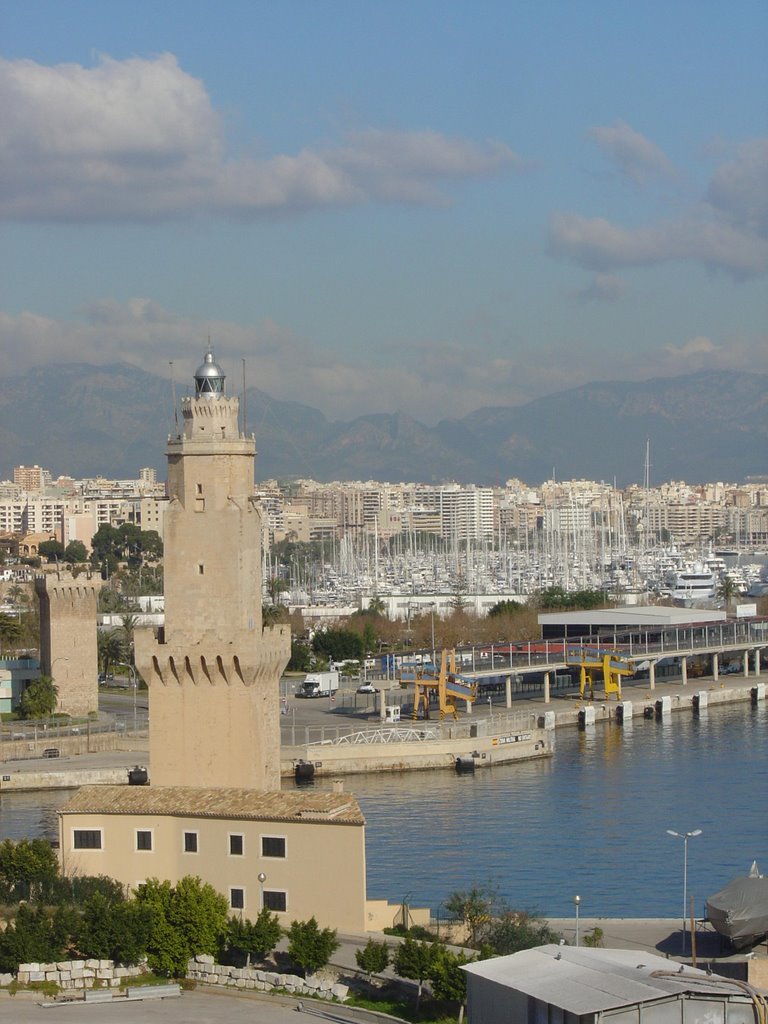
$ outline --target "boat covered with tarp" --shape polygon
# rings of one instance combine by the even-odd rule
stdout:
[[[717,932],[731,940],[733,946],[738,949],[751,946],[768,933],[768,877],[760,874],[754,861],[748,875],[735,878],[726,887],[706,901],[706,907],[708,919]]]

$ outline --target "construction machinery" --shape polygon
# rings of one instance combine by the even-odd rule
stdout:
[[[621,687],[621,677],[633,675],[634,670],[630,661],[613,650],[593,647],[578,646],[568,648],[566,652],[566,664],[580,666],[580,696],[583,701],[587,689],[589,689],[589,700],[594,700],[594,674],[598,671],[602,672],[605,698],[615,694],[618,701],[622,700]]]
[[[439,671],[433,663],[403,665],[398,674],[398,678],[401,683],[413,683],[415,690],[413,710],[413,718],[417,719],[421,711],[424,719],[429,719],[432,700],[436,696],[439,709],[440,722],[449,712],[456,721],[459,717],[456,707],[457,700],[473,703],[476,697],[477,685],[475,681],[456,672],[456,659],[455,650],[443,649]]]

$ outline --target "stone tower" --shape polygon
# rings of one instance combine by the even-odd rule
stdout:
[[[58,691],[57,711],[76,717],[83,717],[98,709],[97,601],[101,580],[82,575],[76,578],[65,572],[37,575],[35,582],[40,611],[40,653],[41,673],[53,678]]]
[[[135,631],[136,665],[149,687],[151,780],[154,785],[279,789],[280,775],[279,678],[290,656],[290,633],[287,627],[262,628],[261,597],[261,515],[253,496],[255,440],[239,432],[239,399],[225,396],[223,375],[210,348],[195,375],[195,395],[182,401],[183,433],[170,437],[167,445],[169,502],[164,527],[165,626],[156,636],[149,630]]]

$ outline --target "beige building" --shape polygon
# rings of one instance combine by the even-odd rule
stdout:
[[[132,889],[152,876],[176,883],[187,874],[200,877],[228,899],[231,910],[253,920],[263,905],[276,913],[283,924],[315,916],[320,925],[358,933],[370,927],[366,902],[364,818],[354,797],[342,792],[260,792],[244,789],[202,789],[186,787],[96,786],[82,788],[60,813],[60,850],[64,875],[109,875]]]

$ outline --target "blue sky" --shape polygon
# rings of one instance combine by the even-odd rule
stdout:
[[[0,11],[0,253],[0,340],[14,369],[47,362],[127,360],[166,375],[170,359],[192,370],[211,335],[219,360],[238,378],[246,357],[249,381],[275,397],[309,403],[333,418],[400,409],[427,423],[489,405],[515,404],[591,380],[645,379],[711,369],[768,370],[768,7],[761,2],[557,2],[310,2],[6,0]]]

